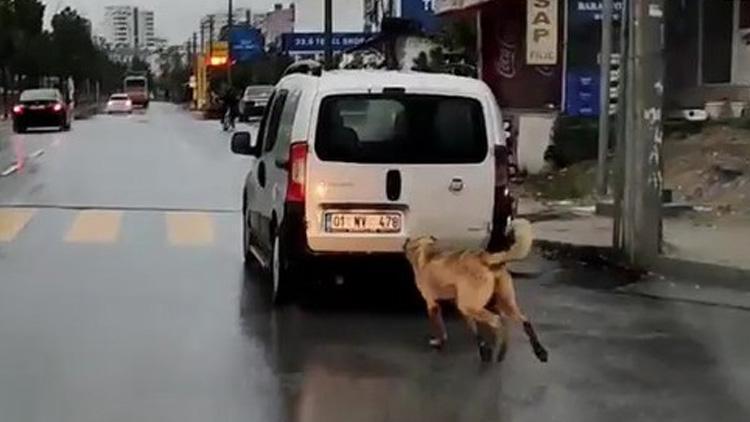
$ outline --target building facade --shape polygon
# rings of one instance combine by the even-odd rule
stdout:
[[[156,33],[154,12],[149,10],[131,6],[106,6],[105,11],[102,35],[111,49],[147,50],[156,48]]]
[[[703,108],[706,102],[722,100],[750,102],[750,2],[742,0],[713,1],[709,0],[666,0],[666,51],[665,106],[672,109]]]
[[[284,8],[282,4],[276,3],[272,11],[267,13],[263,21],[263,26],[259,28],[265,37],[266,43],[268,45],[280,46],[282,34],[286,33],[293,32],[295,27],[295,13],[296,9],[294,4],[290,4],[288,8]]]
[[[333,32],[364,32],[366,28],[365,15],[365,0],[332,0],[333,12]],[[324,2],[319,0],[298,0],[295,2],[296,14],[295,19],[294,32],[309,33],[319,33],[324,31]]]

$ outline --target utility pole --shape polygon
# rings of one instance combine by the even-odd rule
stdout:
[[[607,195],[608,174],[607,157],[609,148],[610,132],[610,88],[612,45],[613,0],[603,0],[602,4],[601,37],[600,70],[600,95],[599,102],[600,108],[599,115],[598,156],[596,172],[596,183],[597,195],[601,198]]]
[[[205,52],[205,25],[203,21],[201,21],[200,26],[200,54],[204,54]]]
[[[631,60],[628,66],[628,130],[625,159],[623,211],[623,240],[625,256],[631,265],[640,268],[648,266],[660,252],[662,233],[661,215],[663,182],[661,156],[663,134],[662,129],[662,107],[664,86],[663,79],[664,68],[663,49],[664,0],[637,0],[632,3],[630,26]]]
[[[631,97],[628,93],[628,89],[631,85],[628,81],[630,77],[629,67],[631,63],[629,50],[632,45],[629,41],[629,25],[631,14],[630,2],[625,2],[620,14],[619,39],[618,49],[620,56],[616,130],[616,139],[615,156],[613,161],[614,167],[613,195],[614,209],[614,219],[613,246],[618,250],[624,250],[623,229],[623,207],[624,185],[625,159],[628,125],[629,106]]]
[[[193,48],[192,46],[193,55],[192,59],[194,63],[195,63],[197,59],[198,45],[197,47],[198,39],[198,34],[195,32],[193,32],[192,38],[192,42]]]
[[[214,15],[210,15],[209,18],[209,56],[213,56],[214,32],[215,28],[215,20]]]
[[[230,87],[232,86],[232,54],[231,37],[233,25],[233,0],[228,0],[228,10],[227,33],[228,50],[227,71],[227,80]]]
[[[331,69],[333,66],[333,47],[332,43],[333,23],[333,19],[332,0],[324,0],[324,36],[325,40],[324,55],[324,63],[326,69]]]

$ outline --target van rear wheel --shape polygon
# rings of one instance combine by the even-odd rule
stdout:
[[[272,301],[275,306],[282,306],[290,303],[294,298],[296,280],[293,266],[289,259],[285,240],[278,232],[274,237],[271,267],[272,285]]]

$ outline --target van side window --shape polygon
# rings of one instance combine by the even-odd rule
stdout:
[[[268,101],[266,109],[264,111],[260,124],[256,142],[260,143],[264,142],[264,138],[266,133],[269,119],[271,112],[271,107],[274,101],[276,95],[276,91],[271,93]]]
[[[280,118],[278,132],[274,143],[275,143],[277,153],[277,157],[283,154],[288,154],[288,148],[292,141],[292,134],[295,118],[301,97],[302,92],[298,90],[290,92],[287,98]]]
[[[288,95],[288,90],[279,90],[277,93],[270,109],[270,116],[268,122],[267,131],[265,135],[264,146],[264,151],[268,152],[273,149],[277,139],[281,115]]]

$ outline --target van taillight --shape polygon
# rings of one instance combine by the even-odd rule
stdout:
[[[289,175],[286,201],[290,203],[303,203],[305,199],[305,187],[306,165],[308,150],[308,146],[306,142],[297,142],[290,145]]]

